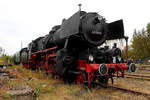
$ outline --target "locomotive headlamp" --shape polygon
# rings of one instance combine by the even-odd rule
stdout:
[[[89,55],[89,61],[93,62],[94,61],[94,57],[91,55]]]
[[[101,17],[99,14],[98,18],[100,21],[104,19],[102,15]]]
[[[106,75],[108,73],[108,69],[106,65],[105,64],[101,64],[98,68],[99,74],[102,76]]]

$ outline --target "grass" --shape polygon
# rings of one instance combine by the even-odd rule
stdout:
[[[73,85],[63,84],[64,83],[60,80],[55,80],[46,76],[44,72],[40,71],[40,72],[33,71],[22,68],[21,64],[17,66],[8,67],[10,68],[7,70],[10,70],[17,75],[17,77],[16,79],[8,80],[2,88],[0,88],[0,100],[15,100],[11,95],[7,94],[7,92],[10,88],[14,86],[27,85],[31,87],[32,87],[38,98],[38,100],[148,100],[143,96],[137,96],[132,94],[124,93],[124,92],[108,88],[106,90],[105,88],[93,89],[90,91],[88,91],[79,85],[77,85],[71,84]],[[145,88],[145,90],[147,94],[148,90],[146,88],[147,87],[143,88],[144,84],[146,85],[144,86],[149,86],[150,87],[149,83],[140,82],[134,81],[132,83],[132,80],[117,79],[115,82],[115,85],[130,88],[137,88],[139,85],[139,88],[135,90],[141,89],[143,92]]]
[[[149,65],[145,65],[143,64],[140,66],[146,67],[150,67],[150,63]]]
[[[2,58],[0,58],[0,64],[4,62],[4,59]]]
[[[150,64],[137,64],[137,66],[148,67],[150,67]]]

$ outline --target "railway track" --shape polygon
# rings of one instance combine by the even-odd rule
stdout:
[[[148,100],[150,100],[150,94],[140,92],[128,89],[118,87],[114,86],[108,86],[108,88],[110,88],[122,91],[127,93],[131,93],[137,95],[145,96]]]
[[[113,89],[125,92],[126,93],[131,93],[132,94],[137,95],[140,96],[138,95],[146,97],[148,100],[150,100],[150,94],[141,92],[128,89],[114,86],[108,86],[107,88]],[[52,85],[57,87],[58,86],[65,85],[63,84],[54,84]],[[95,88],[97,89],[101,88],[99,87],[100,88]],[[101,84],[96,84],[99,85]],[[104,87],[104,89],[105,89],[105,88]]]
[[[137,68],[140,70],[150,71],[150,67],[149,67],[142,66]]]
[[[150,71],[150,68],[139,68],[139,70],[141,70]]]
[[[150,76],[137,75],[129,74],[125,74],[126,79],[127,78],[130,78],[137,79],[150,81]]]

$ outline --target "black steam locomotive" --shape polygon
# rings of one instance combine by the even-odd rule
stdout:
[[[124,63],[121,57],[121,51],[118,47],[117,49],[116,43],[111,49],[107,46],[103,47],[97,47],[101,45],[107,40],[121,39],[125,37],[124,32],[123,21],[121,20],[116,21],[111,23],[107,23],[104,17],[94,12],[90,12],[88,13],[84,11],[79,11],[74,14],[68,19],[63,20],[61,25],[54,26],[50,32],[46,36],[37,38],[30,43],[27,48],[22,49],[20,52],[20,60],[22,64],[23,64],[25,68],[36,69],[41,68],[39,69],[43,69],[48,73],[53,73],[54,75],[58,75],[63,78],[64,81],[70,83],[74,82],[76,83],[85,84],[86,81],[88,85],[88,87],[91,87],[93,83],[98,81],[98,82],[102,84],[107,85],[109,77],[113,77],[114,72],[119,72],[122,74],[117,74],[119,77],[119,75],[123,77],[125,72],[121,70],[126,70],[128,69],[133,72],[135,71],[135,65],[133,64],[128,65]]]

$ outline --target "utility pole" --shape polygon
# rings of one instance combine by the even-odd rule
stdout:
[[[126,60],[128,60],[128,38],[130,37],[126,36],[125,35],[126,47]]]

